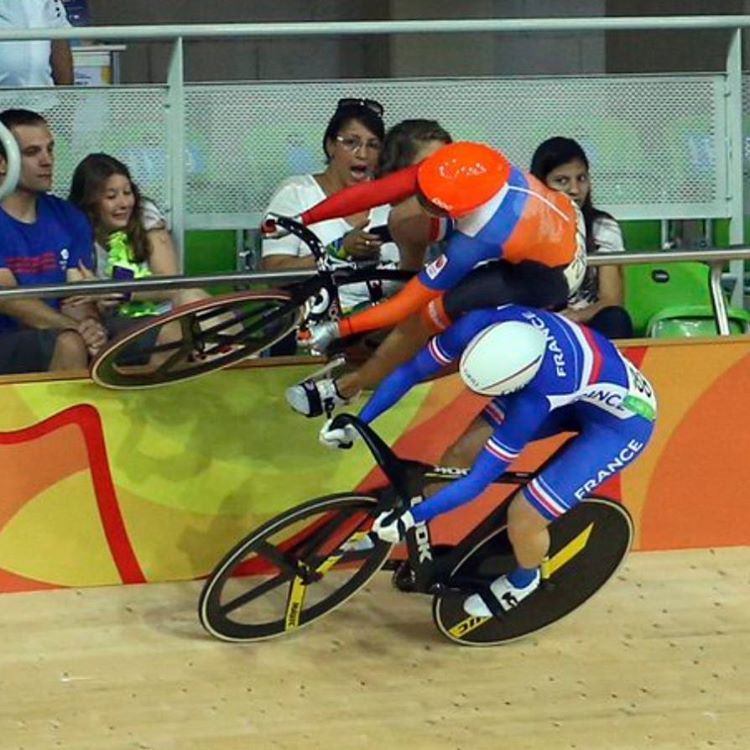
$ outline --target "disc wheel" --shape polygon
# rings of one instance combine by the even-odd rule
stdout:
[[[464,557],[452,571],[446,591],[436,594],[433,600],[433,618],[439,631],[450,640],[463,645],[490,646],[511,641],[541,630],[564,617],[582,605],[612,577],[629,551],[633,536],[633,523],[628,511],[620,504],[601,498],[587,498],[549,526],[551,544],[547,559],[542,566],[542,581],[538,590],[501,617],[472,617],[463,610],[463,603],[468,596],[515,567],[515,561],[505,525],[489,535]]]
[[[119,336],[100,354],[91,366],[91,377],[98,385],[115,389],[146,388],[177,382],[209,373],[261,353],[298,327],[303,309],[286,291],[247,292],[215,297],[180,307],[167,314],[153,318]]]
[[[384,564],[393,545],[371,539],[369,533],[378,499],[368,495],[338,494],[316,499],[276,517],[260,527],[235,546],[217,566],[207,580],[199,601],[199,619],[208,633],[222,640],[238,642],[267,639],[296,631],[334,610],[361,589]]]

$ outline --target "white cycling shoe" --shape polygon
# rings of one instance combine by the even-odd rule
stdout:
[[[513,586],[505,575],[501,576],[490,585],[490,591],[497,600],[500,607],[504,612],[510,611],[531,594],[539,587],[541,580],[541,573],[537,569],[535,577],[527,586],[520,588]],[[492,617],[493,614],[479,594],[475,594],[468,597],[463,604],[464,611],[471,616],[480,617]]]
[[[315,417],[331,413],[336,407],[349,404],[353,399],[347,399],[340,395],[337,389],[335,381],[332,377],[324,377],[345,364],[344,358],[340,356],[334,359],[319,370],[303,381],[288,388],[285,393],[286,399],[293,410],[307,417]]]

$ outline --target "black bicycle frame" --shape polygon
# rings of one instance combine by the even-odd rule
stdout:
[[[287,306],[281,309],[285,312],[302,304],[309,299],[321,297],[321,307],[313,309],[309,317],[310,321],[337,320],[342,313],[339,295],[339,286],[354,283],[365,283],[370,291],[371,302],[377,302],[382,296],[382,289],[378,282],[385,281],[404,281],[415,274],[395,269],[377,268],[378,261],[355,268],[333,269],[329,264],[326,251],[319,238],[310,229],[289,217],[279,216],[272,216],[263,223],[264,231],[272,231],[279,226],[302,241],[309,249],[316,261],[318,275],[309,279],[292,285],[286,289],[292,296]]]
[[[336,429],[350,424],[359,432],[390,484],[381,494],[381,504],[378,508],[379,512],[395,509],[405,510],[423,501],[425,487],[431,483],[456,481],[468,475],[470,469],[430,465],[407,459],[399,458],[371,428],[357,417],[342,412],[333,419],[331,427]],[[509,497],[481,521],[453,548],[435,560],[429,524],[425,522],[416,525],[406,534],[406,540],[408,559],[415,576],[415,591],[423,593],[433,593],[437,587],[445,584],[449,574],[461,560],[477,545],[504,525],[509,502]],[[561,445],[537,468],[532,472],[506,471],[492,483],[523,487],[546,469],[575,435]]]

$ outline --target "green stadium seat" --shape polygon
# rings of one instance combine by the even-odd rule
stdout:
[[[237,267],[237,257],[236,234],[235,230],[190,230],[185,233],[184,261],[185,275],[190,276],[219,273],[230,273],[235,271]],[[205,290],[212,294],[218,294],[232,291],[232,287],[216,286]]]
[[[709,283],[710,271],[708,265],[698,262],[669,263],[624,266],[625,291],[625,306],[632,318],[636,336],[674,337],[716,335]],[[750,328],[750,314],[744,310],[731,308],[729,312],[730,326],[733,333],[746,333]]]
[[[647,335],[658,338],[669,338],[711,336],[717,335],[716,323],[714,318],[713,311],[702,306],[686,306],[669,308],[653,316],[649,323]],[[746,334],[750,329],[750,311],[730,307],[728,311],[730,334]]]

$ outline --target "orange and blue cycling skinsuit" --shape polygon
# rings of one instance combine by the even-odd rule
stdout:
[[[513,166],[508,181],[495,196],[477,209],[456,220],[443,254],[427,266],[394,297],[339,322],[340,335],[346,336],[394,325],[417,311],[425,310],[431,331],[445,330],[452,322],[451,310],[446,311],[444,294],[460,285],[474,270],[500,260],[515,265],[531,261],[550,268],[569,267],[574,261],[585,266],[585,231],[581,213],[573,201],[565,194],[549,189],[535,178]],[[301,220],[307,225],[335,217],[350,215],[379,204],[397,202],[417,193],[417,164],[380,179],[343,190],[302,214]],[[477,300],[473,307],[487,307],[487,299]],[[498,299],[496,304],[502,304],[511,300]]]

